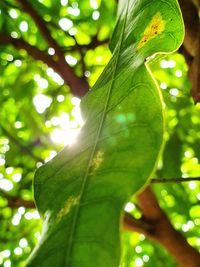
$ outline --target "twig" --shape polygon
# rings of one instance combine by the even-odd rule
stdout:
[[[8,130],[1,125],[0,127],[5,135],[17,146],[19,147],[21,151],[26,153],[27,154],[32,158],[37,161],[44,163],[44,160],[41,158],[35,155],[34,154],[28,147],[28,146],[25,145],[21,143],[21,141],[16,138],[11,134],[10,134]]]
[[[183,16],[185,27],[185,32],[184,45],[186,49],[191,56],[195,56],[197,44],[198,42],[198,36],[199,20],[198,11],[197,9],[191,0],[179,0],[179,2]]]
[[[200,102],[200,25],[199,23],[199,28],[197,36],[198,36],[198,43],[194,59],[193,60],[193,64],[192,62],[191,67],[189,73],[190,79],[192,83],[192,89],[191,94],[195,102],[196,103]]]
[[[200,259],[200,255],[197,250],[192,247],[187,241],[185,237],[179,232],[175,229],[166,215],[159,205],[156,197],[150,187],[147,187],[144,191],[137,196],[138,201],[138,205],[139,205],[142,213],[142,217],[144,221],[149,223],[153,228],[153,230],[149,231],[144,230],[144,234],[149,238],[153,240],[158,242],[165,247],[176,260],[180,267],[199,267]]]
[[[124,230],[132,232],[136,232],[144,234],[144,233],[151,232],[153,230],[153,226],[147,222],[145,222],[142,218],[140,219],[136,219],[130,214],[126,212],[124,213],[123,222],[123,228]]]
[[[185,36],[183,45],[186,51],[183,49],[180,50],[185,57],[186,61],[188,65],[189,69],[188,75],[191,82],[192,86],[191,94],[193,98],[195,103],[200,102],[200,27],[198,10],[200,6],[200,1],[198,0],[179,0],[179,1],[183,16],[185,25]]]
[[[187,178],[155,178],[151,179],[151,183],[153,184],[164,183],[180,183],[194,181],[200,181],[200,177],[191,177]]]
[[[13,38],[10,36],[3,33],[0,33],[0,43],[3,44],[10,44],[19,49],[23,49],[27,51],[29,55],[31,55],[34,59],[43,61],[45,63],[50,67],[51,67],[60,74],[59,71],[59,69],[56,62],[47,54],[43,51],[40,50],[36,47],[31,45],[25,41],[21,38],[17,39]]]
[[[18,197],[12,196],[11,196],[6,192],[4,190],[0,189],[1,193],[1,197],[2,196],[7,199],[8,203],[7,206],[11,208],[17,208],[21,207],[30,208],[35,208],[35,203],[32,201],[22,199]]]
[[[31,5],[27,0],[17,0],[18,2],[22,7],[24,11],[30,15],[35,22],[38,27],[40,30],[43,36],[46,40],[50,47],[54,48],[56,53],[59,57],[63,57],[63,55],[62,51],[57,43],[51,35],[51,34],[48,28],[47,27],[46,23],[43,19]]]
[[[57,59],[56,63],[59,70],[59,74],[62,73],[62,75],[61,75],[65,82],[69,85],[71,90],[74,95],[80,97],[86,94],[86,93],[89,89],[89,86],[86,80],[81,78],[77,77],[74,71],[67,63],[65,59],[65,56],[61,48],[51,35],[51,33],[48,28],[45,21],[43,19],[31,5],[32,4],[29,4],[27,0],[17,0],[20,5],[22,6],[23,10],[31,16],[40,30],[43,36],[49,45],[51,47],[55,49],[55,54],[57,55]]]

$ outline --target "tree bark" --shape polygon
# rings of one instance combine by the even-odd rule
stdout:
[[[148,222],[154,228],[146,232],[146,236],[153,240],[157,241],[166,248],[169,253],[170,253],[181,267],[200,267],[200,254],[191,246],[189,244],[184,236],[173,227],[170,221],[164,212],[159,205],[155,196],[155,195],[149,186],[143,192],[139,194],[137,198],[138,200],[138,204],[142,212],[144,221]]]

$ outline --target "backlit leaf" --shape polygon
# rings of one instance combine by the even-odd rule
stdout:
[[[177,1],[173,0],[164,1],[158,0],[151,1],[143,0],[121,0],[119,4],[118,20],[111,44],[113,56],[92,90],[86,95],[81,104],[82,113],[85,123],[76,142],[62,151],[51,161],[38,170],[35,177],[35,198],[38,209],[44,221],[43,232],[40,242],[29,261],[26,267],[118,267],[120,262],[120,220],[123,208],[127,200],[147,183],[148,179],[153,171],[161,148],[163,136],[163,120],[162,101],[156,85],[145,62],[147,58],[156,53],[172,52],[179,47],[183,39],[183,25]]]

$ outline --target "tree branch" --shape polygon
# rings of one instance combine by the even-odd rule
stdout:
[[[13,45],[14,47],[18,49],[22,49],[26,50],[28,54],[32,56],[34,59],[43,61],[45,63],[50,67],[54,69],[54,70],[58,72],[59,70],[57,66],[57,63],[47,54],[43,51],[42,51],[26,42],[21,38],[17,39],[11,37],[11,36],[1,33],[0,34],[0,43],[3,44]]]
[[[192,3],[192,0],[179,0],[179,2],[182,12],[185,25],[185,36],[183,46],[184,44],[185,51],[183,50],[179,50],[182,51],[187,63],[188,63],[189,69],[189,77],[191,81],[192,85],[192,89],[191,94],[195,102],[195,103],[200,102],[200,27],[198,9],[200,5],[200,1],[198,0],[194,0]]]
[[[36,208],[35,203],[32,201],[31,201],[20,199],[16,197],[12,197],[11,199],[11,196],[8,200],[8,207],[13,208],[17,208],[22,207],[34,209]]]
[[[127,231],[133,232],[137,232],[145,235],[149,232],[153,231],[153,225],[152,225],[147,222],[146,222],[142,219],[136,219],[131,215],[129,213],[125,212],[124,214],[123,221],[123,229]]]
[[[192,83],[192,89],[191,94],[195,102],[195,103],[200,102],[200,26],[199,29],[197,33],[198,40],[198,44],[195,57],[194,58],[189,70],[189,77]]]
[[[56,61],[57,65],[58,72],[62,77],[66,83],[70,86],[72,93],[76,96],[80,97],[84,95],[89,89],[89,85],[88,84],[84,78],[78,78],[75,74],[73,69],[69,66],[65,60],[65,57],[63,52],[61,48],[51,35],[51,34],[47,26],[45,21],[42,18],[31,5],[32,4],[29,4],[27,0],[17,0],[19,4],[20,4],[24,11],[30,15],[40,30],[43,36],[49,45],[51,47],[55,49],[55,53],[59,59]]]
[[[149,238],[160,243],[162,245],[167,249],[181,267],[199,267],[200,259],[200,254],[193,247],[189,245],[185,237],[173,227],[170,221],[164,212],[160,207],[155,196],[150,187],[147,187],[144,191],[137,196],[138,200],[138,204],[141,210],[142,214],[142,220],[149,227],[145,227],[141,224],[135,223],[135,220],[131,220],[125,216],[124,221],[124,228],[128,230],[139,231],[137,232],[142,233]]]
[[[1,189],[0,188],[1,194],[2,196],[7,199],[8,203],[7,206],[11,208],[17,208],[21,207],[30,208],[36,208],[35,205],[36,204],[32,201],[24,200],[18,197],[14,197],[9,195],[8,193]]]
[[[129,213],[125,212],[124,217],[124,224],[125,230],[134,231],[145,234],[151,230],[153,230],[153,226],[147,222],[141,219],[138,220],[132,217]],[[196,181],[200,181],[200,177],[194,177],[196,178],[189,177],[191,178],[175,178],[171,179],[165,178],[155,178],[151,179],[150,183],[154,184],[163,183],[176,183],[183,182]],[[8,200],[9,198],[9,206],[13,208],[23,206],[29,208],[29,207],[34,208],[35,206],[34,202],[32,201],[28,201],[28,202],[16,197],[13,198],[7,194],[6,196],[4,193],[4,198],[5,196]],[[200,203],[198,202],[196,203],[192,204],[194,205],[198,205]]]
[[[152,178],[150,181],[150,183],[154,184],[163,183],[180,183],[194,181],[200,181],[200,177],[191,177],[187,178]]]
[[[10,134],[8,130],[1,125],[0,127],[2,131],[16,146],[20,148],[21,152],[25,152],[27,154],[36,161],[38,161],[44,163],[44,160],[41,158],[37,156],[33,153],[31,149],[27,148],[29,147],[21,143],[21,141],[16,138],[11,134]]]
[[[39,60],[46,64],[50,67],[62,77],[65,83],[69,85],[71,89],[72,94],[78,97],[82,97],[88,90],[88,83],[87,86],[87,90],[84,86],[85,82],[82,79],[75,76],[71,74],[72,70],[71,69],[69,74],[69,72],[65,72],[66,70],[67,64],[65,61],[65,66],[56,61],[51,57],[43,51],[40,50],[36,47],[31,45],[25,41],[21,38],[17,39],[11,37],[11,36],[1,33],[0,34],[0,43],[3,44],[8,44],[12,45],[16,48],[18,49],[22,49],[26,50],[28,54],[32,56],[34,59]]]
[[[26,13],[28,13],[35,22],[38,27],[40,30],[43,36],[46,40],[50,47],[54,48],[55,49],[55,53],[57,54],[59,58],[62,57],[63,57],[63,53],[59,46],[52,36],[48,28],[47,27],[46,23],[43,19],[31,5],[27,0],[17,0],[17,1],[21,6]]]
[[[189,54],[194,57],[196,55],[196,51],[197,47],[198,39],[197,35],[199,27],[199,20],[198,11],[195,6],[191,0],[179,0],[179,2],[181,9],[184,21],[185,27],[185,32],[184,45]]]

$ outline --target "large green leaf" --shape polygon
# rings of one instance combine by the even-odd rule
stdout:
[[[129,197],[143,187],[152,173],[157,160],[162,143],[163,131],[163,118],[162,103],[158,89],[145,63],[146,59],[156,53],[173,51],[178,48],[183,39],[183,23],[177,1],[173,0],[166,1],[162,0],[121,0],[119,5],[118,20],[111,44],[113,56],[92,90],[85,97],[81,103],[82,113],[85,123],[76,143],[67,147],[62,151],[51,161],[38,170],[35,177],[35,198],[38,209],[44,221],[44,226],[41,241],[26,266],[31,267],[118,267],[120,260],[120,218],[123,207]]]

